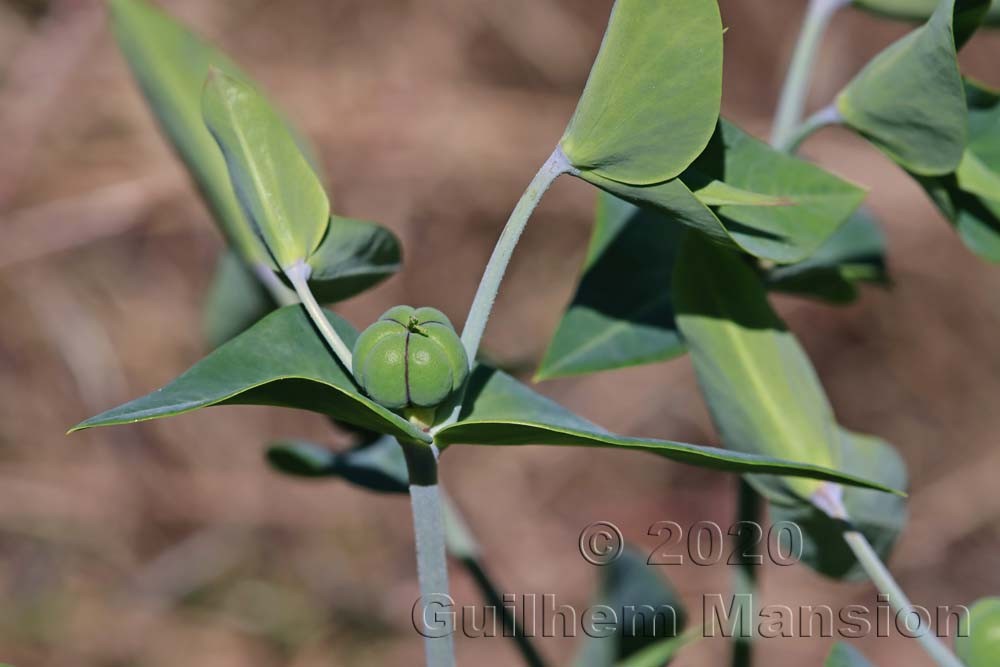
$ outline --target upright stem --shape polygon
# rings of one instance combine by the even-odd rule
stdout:
[[[772,129],[771,142],[775,147],[788,143],[788,137],[802,117],[808,89],[810,75],[822,36],[830,19],[837,9],[847,4],[850,0],[810,0],[806,14],[783,86]]]
[[[488,262],[469,311],[461,336],[470,364],[474,364],[483,333],[498,293],[500,285],[515,248],[532,213],[540,200],[555,178],[569,170],[570,164],[558,145],[533,178],[512,212]]]
[[[454,645],[455,617],[453,602],[449,595],[446,553],[446,537],[442,497],[437,481],[437,461],[433,450],[428,445],[401,443],[406,457],[410,480],[409,489],[413,519],[420,598],[414,607],[413,620],[424,639],[426,667],[455,667]]]
[[[842,533],[844,539],[862,567],[880,592],[886,595],[891,606],[898,613],[908,617],[911,613],[915,614],[920,624],[916,630],[916,637],[930,657],[941,667],[964,667],[962,663],[940,640],[923,620],[885,565],[866,537],[850,525],[850,518],[841,498],[842,494],[841,486],[827,482],[813,497],[814,503],[823,511],[833,518],[844,521],[849,528]]]
[[[754,555],[758,541],[752,530],[744,530],[739,533],[737,552],[743,560],[735,570],[734,592],[737,600],[751,600],[756,593],[758,573],[760,566],[753,558],[747,558],[747,554]],[[753,632],[753,623],[751,618],[753,601],[747,611],[741,610],[737,613],[741,623],[745,623],[740,632],[735,634],[732,650],[732,667],[749,667],[752,663],[753,638],[745,635],[746,631]],[[744,478],[739,477],[738,520],[741,523],[755,523],[759,521],[763,510],[760,496]]]
[[[267,264],[258,262],[253,264],[251,268],[258,280],[278,306],[282,307],[293,304],[298,303],[299,299],[295,292],[287,287],[278,277]]]
[[[310,317],[331,349],[349,373],[352,372],[352,355],[351,351],[337,333],[329,322],[308,285],[309,267],[302,261],[285,270],[285,273]]]

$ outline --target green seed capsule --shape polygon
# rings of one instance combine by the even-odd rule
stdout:
[[[463,345],[447,317],[437,309],[425,307],[415,309],[409,306],[397,306],[388,310],[359,336],[353,349],[353,366],[355,378],[363,390],[376,402],[391,409],[436,407],[464,383],[468,373],[468,361]]]

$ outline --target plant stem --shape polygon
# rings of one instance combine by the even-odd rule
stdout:
[[[821,128],[841,123],[842,118],[836,106],[832,104],[814,113],[785,137],[784,143],[774,145],[777,149],[787,153],[792,153],[796,152],[801,143]]]
[[[261,262],[257,262],[252,265],[251,269],[261,285],[265,288],[276,304],[280,307],[294,304],[299,302],[299,298],[294,291],[289,289],[278,277],[269,266]]]
[[[847,526],[842,535],[844,539],[862,567],[880,592],[886,595],[889,603],[897,613],[908,617],[911,613],[915,613],[920,623],[915,632],[917,639],[928,654],[940,667],[965,667],[934,633],[930,627],[924,624],[922,616],[915,612],[913,605],[880,558],[866,537],[851,525],[849,515],[842,501],[842,486],[825,482],[813,497],[814,504],[821,510],[833,518],[843,521]]]
[[[426,667],[455,667],[454,645],[455,617],[452,600],[449,595],[446,553],[446,537],[442,499],[437,480],[437,460],[430,446],[419,444],[400,443],[405,453],[410,479],[409,488],[413,519],[420,598],[414,607],[413,620],[424,624],[417,628],[424,637]]]
[[[752,530],[740,531],[737,547],[737,552],[742,560],[737,566],[735,573],[734,592],[737,600],[748,599],[742,595],[755,596],[757,589],[757,577],[760,565],[751,558],[746,558],[747,554],[754,554],[758,543]],[[752,663],[753,637],[744,636],[746,632],[753,632],[753,624],[750,617],[751,611],[741,609],[738,613],[742,631],[735,633],[734,638],[731,663],[733,667],[749,667]],[[753,488],[743,477],[739,477],[738,518],[739,523],[755,523],[759,521],[763,510],[761,498]]]
[[[301,261],[284,271],[293,286],[301,302],[315,325],[329,346],[348,372],[352,372],[352,354],[350,350],[331,325],[316,300],[307,282],[310,271],[310,267]]]
[[[810,75],[822,36],[829,21],[836,10],[847,4],[850,0],[810,0],[784,83],[778,105],[772,130],[771,141],[772,146],[785,145],[793,129],[799,122],[802,116],[808,89]]]
[[[545,662],[519,624],[513,606],[504,602],[502,594],[483,564],[479,545],[466,524],[463,517],[449,500],[447,496],[442,494],[444,512],[446,517],[445,526],[448,552],[461,562],[473,579],[488,605],[502,610],[504,626],[503,636],[508,636],[513,639],[525,663],[530,667],[546,667]]]
[[[498,293],[500,285],[517,243],[534,209],[555,178],[569,170],[570,164],[558,145],[529,184],[514,208],[496,244],[479,284],[464,326],[461,337],[470,365],[474,364],[483,333]]]

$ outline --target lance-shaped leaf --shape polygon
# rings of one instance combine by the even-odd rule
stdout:
[[[697,160],[682,174],[681,179],[700,200],[715,207],[722,222],[738,246],[748,253],[782,263],[797,262],[809,256],[836,231],[858,206],[865,196],[864,190],[833,175],[814,164],[776,150],[727,121],[721,119],[712,139]]]
[[[925,177],[915,176],[941,211],[954,226],[964,244],[977,255],[989,261],[1000,262],[1000,93],[981,84],[967,79],[964,83],[968,110],[968,143],[956,173],[938,177]]]
[[[364,396],[327,349],[302,308],[295,305],[284,307],[261,320],[251,328],[217,349],[169,384],[152,393],[84,421],[72,429],[125,424],[172,416],[215,405],[268,405],[302,409],[328,415],[340,420],[412,442],[429,442],[429,437],[407,421]],[[333,313],[327,312],[326,317],[349,346],[356,340],[357,333],[348,323]]]
[[[318,247],[327,230],[330,210],[329,201],[318,178],[283,121],[252,86],[217,69],[210,69],[202,99],[202,112],[206,125],[221,148],[236,195],[256,231],[279,268],[286,269],[298,262],[307,260]]]
[[[824,667],[873,667],[872,663],[867,660],[859,651],[849,644],[842,642],[838,642],[832,647],[825,660]]]
[[[574,663],[575,667],[612,667],[665,640],[679,637],[687,622],[685,610],[673,586],[654,568],[647,565],[646,558],[632,547],[626,547],[618,558],[602,568],[599,589],[591,607],[605,606],[615,611],[616,617],[608,620],[608,636],[588,637]],[[651,664],[662,667],[666,660]]]
[[[250,226],[234,194],[223,156],[204,123],[201,111],[202,90],[209,68],[214,67],[245,80],[249,80],[228,58],[180,23],[143,0],[111,0],[109,6],[117,41],[162,130],[185,164],[227,238],[248,262],[270,263],[265,250]]]
[[[785,493],[776,479],[748,475],[749,482],[771,501],[771,522],[788,521],[802,532],[779,532],[781,553],[801,554],[799,560],[820,573],[831,578],[856,581],[867,580],[867,575],[842,537],[846,525],[841,521],[833,519],[813,505]],[[895,542],[906,523],[907,511],[905,500],[898,496],[855,488],[844,488],[843,501],[852,526],[864,534],[883,561],[887,561]],[[839,435],[839,457],[841,470],[871,478],[893,488],[906,489],[907,477],[905,466],[893,446],[877,438],[841,429]]]
[[[778,457],[828,467],[838,467],[838,433],[831,408],[813,368],[801,346],[768,304],[766,292],[758,275],[737,253],[713,244],[696,234],[687,234],[677,259],[673,287],[677,325],[688,347],[701,389],[722,439],[729,448],[742,452]],[[783,480],[792,494],[808,499],[819,485],[813,480],[793,479]]]
[[[840,304],[850,302],[857,298],[859,284],[864,283],[887,285],[889,281],[886,264],[885,236],[878,223],[869,211],[862,209],[854,213],[813,255],[799,263],[776,267],[767,272],[766,279],[768,289]]]
[[[339,477],[357,486],[379,493],[404,493],[408,491],[409,480],[405,458],[401,447],[392,437],[384,436],[374,442],[360,445],[342,452],[336,452],[326,447],[310,442],[299,440],[287,440],[274,443],[269,446],[266,453],[268,462],[277,470],[288,475],[309,478]]]
[[[682,353],[684,348],[676,331],[669,287],[673,271],[673,262],[681,229],[655,210],[641,209],[605,193],[600,193],[596,218],[580,281],[575,294],[549,345],[536,375],[536,380],[588,373],[664,360]]]
[[[585,420],[502,372],[480,365],[473,372],[468,382],[461,416],[458,421],[437,431],[434,442],[442,448],[455,444],[486,445],[546,445],[615,448],[653,453],[682,463],[731,472],[793,475],[897,492],[879,483],[811,463],[671,441],[623,436],[611,433]]]
[[[967,667],[993,667],[1000,663],[1000,597],[987,597],[979,600],[970,608],[968,636],[958,633],[955,639],[956,653]]]
[[[939,0],[853,0],[852,4],[862,9],[891,18],[922,22],[928,19],[939,4]],[[995,25],[1000,23],[1000,2],[993,0],[982,19],[983,25]]]
[[[837,98],[837,108],[845,123],[877,146],[892,159],[911,172],[925,176],[942,175],[955,171],[961,159],[966,140],[966,105],[957,59],[957,48],[974,30],[988,4],[988,0],[941,0],[927,22],[890,46],[872,60],[848,85]]]
[[[323,241],[308,259],[310,270],[309,285],[318,300],[326,303],[340,301],[355,295],[381,282],[399,270],[401,266],[401,247],[397,237],[388,229],[375,223],[332,215]]]
[[[713,132],[721,101],[723,30],[716,0],[618,0],[614,5],[603,42],[575,112],[559,144],[575,169],[615,181],[637,185],[661,182],[676,176],[699,154]]]

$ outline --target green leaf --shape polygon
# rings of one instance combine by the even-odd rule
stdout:
[[[619,557],[601,569],[601,579],[598,592],[590,608],[602,605],[613,610],[616,615],[614,626],[609,622],[607,629],[614,632],[602,637],[588,637],[574,663],[575,667],[611,667],[640,653],[652,646],[658,646],[658,653],[663,653],[662,639],[676,639],[686,625],[686,613],[677,593],[667,580],[658,574],[658,569],[647,565],[645,557],[631,547],[626,547]],[[665,664],[664,659],[652,664],[659,667]]]
[[[615,181],[639,185],[661,182],[676,176],[700,153],[713,131],[721,103],[723,29],[716,0],[656,0],[618,0],[614,6],[604,38],[576,111],[559,143],[574,168]]]
[[[275,302],[243,260],[234,250],[226,249],[221,252],[217,261],[215,272],[203,310],[204,335],[211,348],[216,348],[244,331],[276,307]]]
[[[966,107],[955,47],[971,34],[987,4],[987,0],[941,0],[927,22],[890,46],[877,56],[850,82],[837,99],[837,107],[846,124],[867,138],[891,158],[909,171],[925,176],[942,175],[954,171],[960,162],[966,141]]]
[[[858,284],[865,283],[887,285],[889,281],[886,265],[885,235],[868,209],[859,209],[810,257],[798,263],[774,268],[767,273],[766,279],[768,288],[773,291],[778,291],[840,304],[852,301],[858,296]]]
[[[838,642],[831,649],[824,663],[824,667],[873,667],[872,663],[867,660],[859,651],[852,646],[846,643]]]
[[[330,219],[326,235],[321,243],[307,261],[311,269],[309,285],[318,300],[324,302],[336,302],[355,295],[381,282],[401,268],[401,247],[397,237],[388,229],[375,223],[332,215]]]
[[[682,648],[702,638],[701,630],[690,630],[679,636],[659,641],[650,645],[615,665],[615,667],[662,667],[670,662]]]
[[[853,5],[862,9],[891,18],[922,22],[929,18],[939,3],[938,0],[853,0]],[[1000,2],[993,0],[982,19],[982,23],[986,25],[995,25],[1000,23]]]
[[[269,446],[266,453],[268,462],[276,469],[288,475],[311,478],[339,477],[355,485],[372,491],[386,493],[404,493],[408,492],[409,480],[405,458],[401,447],[392,437],[384,436],[372,443],[360,445],[343,452],[335,452],[323,446],[300,440],[279,441]]]
[[[322,185],[285,124],[253,87],[217,69],[210,69],[202,99],[202,112],[206,124],[222,151],[237,198],[279,268],[288,269],[297,262],[307,260],[318,247],[328,227],[330,206]]]
[[[955,638],[955,648],[959,659],[963,661],[967,667],[994,667],[1000,663],[1000,597],[986,597],[977,601],[970,609],[969,628],[969,636],[965,637],[960,634]]]
[[[580,177],[605,191],[634,204],[659,209],[666,219],[695,229],[721,245],[735,247],[754,256],[780,263],[799,262],[810,255],[835,232],[864,199],[864,191],[810,163],[777,151],[726,121],[720,121],[714,135],[703,153],[678,179],[642,186],[623,184],[585,171]]]
[[[801,541],[798,534],[780,532],[782,553],[801,553],[801,561],[823,575],[837,579],[855,581],[867,580],[867,575],[842,537],[844,525],[811,504],[787,495],[774,480],[766,477],[748,476],[748,481],[771,501],[771,522],[790,521],[801,530]],[[853,526],[866,536],[883,561],[887,561],[893,547],[906,522],[907,514],[905,500],[897,496],[855,488],[844,488],[843,501]],[[878,438],[851,432],[841,428],[839,456],[841,470],[875,480],[893,488],[907,488],[906,466],[892,446]]]
[[[897,492],[880,484],[808,463],[801,463],[741,452],[663,440],[629,437],[613,434],[577,416],[551,400],[540,395],[508,375],[484,366],[478,366],[470,377],[459,421],[436,431],[435,442],[441,448],[454,444],[487,445],[543,445],[621,448],[653,453],[678,462],[719,470],[743,473],[789,474]]]
[[[293,305],[278,310],[261,320],[251,328],[211,353],[175,380],[157,391],[86,420],[71,430],[131,423],[172,416],[215,405],[266,405],[297,408],[325,414],[340,420],[412,442],[429,442],[431,438],[410,423],[362,395],[323,343],[301,306]],[[349,346],[356,340],[357,333],[348,323],[335,314],[327,312],[327,319]]]
[[[605,193],[600,194],[595,224],[580,281],[572,301],[548,347],[536,376],[536,380],[582,374],[664,360],[682,353],[683,347],[675,326],[669,288],[672,277],[674,256],[681,227],[671,224],[661,214],[651,209],[641,209]]]
[[[686,235],[676,265],[673,289],[677,325],[688,347],[701,389],[722,439],[730,449],[753,454],[774,456],[830,468],[838,467],[837,428],[830,405],[813,368],[801,346],[770,307],[761,280],[743,258],[731,251],[712,244],[696,234]],[[813,480],[792,479],[783,481],[798,497],[809,498],[819,485]]]
[[[269,263],[264,247],[252,230],[235,196],[222,154],[203,121],[201,110],[202,90],[209,68],[214,67],[245,80],[249,80],[230,60],[180,23],[143,0],[113,0],[109,3],[115,36],[128,63],[163,131],[187,167],[212,211],[214,217],[230,242],[248,262]]]
[[[942,213],[954,226],[961,240],[967,248],[985,260],[992,262],[1000,262],[1000,201],[978,197],[961,189],[954,175],[929,178],[917,177],[917,181],[922,185]]]

